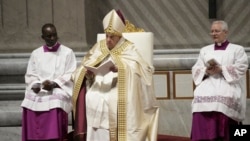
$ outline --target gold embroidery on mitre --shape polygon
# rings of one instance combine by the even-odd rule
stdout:
[[[145,30],[141,28],[136,27],[135,25],[130,22],[131,21],[126,20],[126,26],[124,32],[145,32]]]
[[[111,18],[109,22],[109,23],[108,27],[103,31],[106,33],[110,33],[114,35],[120,36],[123,34],[117,31],[112,28],[113,27],[113,23],[112,25],[113,21],[114,13],[112,13]]]

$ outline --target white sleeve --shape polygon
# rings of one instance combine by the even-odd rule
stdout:
[[[73,51],[71,50],[67,56],[67,58],[65,64],[66,66],[65,67],[64,74],[56,78],[54,81],[55,82],[63,89],[69,94],[71,95],[72,93],[73,86],[73,82],[71,81],[71,77],[72,73],[76,70],[77,63],[75,55]]]
[[[39,78],[37,67],[39,65],[35,64],[37,63],[36,58],[36,54],[35,56],[33,51],[28,62],[28,64],[25,76],[25,83],[26,83],[28,88],[31,88],[33,84],[37,83],[41,83],[40,79]]]
[[[224,77],[229,83],[233,83],[236,82],[236,83],[245,75],[248,68],[248,58],[243,47],[238,48],[240,49],[236,49],[236,51],[234,55],[235,56],[232,64],[226,66],[222,66],[222,73]]]
[[[203,55],[202,51],[201,51],[198,58],[196,62],[192,68],[192,77],[195,84],[195,85],[199,85],[203,80],[204,77],[206,73],[206,67],[204,62]]]

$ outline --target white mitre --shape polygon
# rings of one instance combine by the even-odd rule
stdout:
[[[112,10],[105,16],[103,20],[103,24],[104,32],[107,33],[112,33],[110,34],[121,36],[123,31],[124,31],[125,27],[125,25],[122,20],[114,9]]]

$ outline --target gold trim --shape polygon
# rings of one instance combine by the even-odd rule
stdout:
[[[73,116],[75,120],[75,113],[77,100],[81,86],[85,75],[86,71],[84,68],[80,73],[79,77],[77,79],[76,84],[73,85],[75,85],[73,91],[72,99],[73,107]]]
[[[126,20],[125,23],[126,21],[126,26],[124,32],[145,32],[144,29],[136,27],[135,25],[130,22],[131,21]]]
[[[131,44],[131,42],[127,41],[125,41],[121,46],[110,51],[110,54],[114,61],[118,67],[118,80],[117,84],[118,90],[118,96],[117,107],[118,105],[117,112],[117,128],[113,127],[111,127],[109,128],[113,130],[110,130],[110,139],[111,141],[115,141],[119,139],[119,141],[126,141],[127,139],[126,134],[127,136],[127,119],[126,121],[127,113],[127,91],[126,87],[125,87],[127,83],[125,67],[122,62],[119,56],[127,46]],[[105,48],[104,46],[103,48]]]
[[[82,84],[86,73],[86,69],[84,69],[86,68],[82,69],[78,78],[77,79],[75,86],[73,90],[72,103],[73,101],[73,115],[75,118],[75,112],[77,100],[81,87]],[[101,62],[109,53],[108,48],[107,50],[107,46],[105,51],[105,49],[101,50],[103,51],[102,55],[98,57],[94,63],[89,66],[94,66]],[[104,39],[101,43],[101,44],[105,44],[105,40]]]
[[[117,83],[118,89],[118,97],[117,106],[118,104],[117,113],[117,128],[118,132],[117,137],[119,140],[125,140],[126,132],[126,99],[126,92],[124,88],[125,80],[125,72],[124,67],[121,61],[118,57],[114,57],[116,63],[117,63],[119,75],[118,73],[118,85]]]
[[[101,48],[102,55],[98,57],[94,63],[92,64],[93,66],[99,63],[106,57],[109,55],[113,58],[118,68],[118,80],[117,84],[118,90],[118,99],[117,104],[118,108],[117,115],[117,127],[110,127],[110,140],[113,141],[117,141],[119,138],[119,141],[126,141],[127,139],[127,118],[126,120],[127,114],[127,92],[126,85],[127,83],[125,66],[124,65],[119,57],[125,48],[131,44],[131,42],[127,41],[127,40],[118,47],[111,50],[108,49],[105,40],[101,40],[103,41],[100,41],[100,50]],[[75,114],[75,110],[77,98],[84,78],[86,71],[85,69],[82,69],[79,76],[76,84],[75,85],[72,98],[73,98],[73,106],[74,116]]]

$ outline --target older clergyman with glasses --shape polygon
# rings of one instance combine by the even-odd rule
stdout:
[[[218,140],[229,141],[229,126],[239,124],[245,118],[246,106],[246,91],[244,87],[244,77],[248,68],[248,58],[243,47],[242,46],[231,43],[227,40],[228,30],[228,24],[224,21],[214,21],[211,26],[211,36],[214,42],[214,44],[209,45],[202,48],[199,55],[197,61],[192,68],[192,74],[193,80],[196,86],[194,93],[194,98],[192,104],[192,115],[193,113],[192,126],[191,137],[192,141],[196,141],[205,140],[209,141],[212,140]]]

